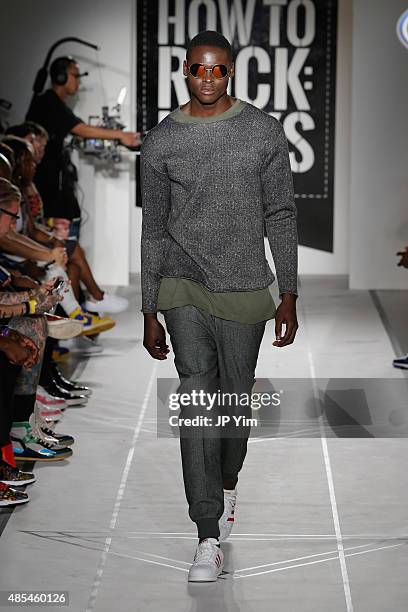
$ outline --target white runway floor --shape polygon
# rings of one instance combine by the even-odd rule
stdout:
[[[172,351],[165,363],[152,360],[142,346],[142,319],[139,295],[134,288],[119,293],[132,296],[132,310],[119,316],[117,328],[100,337],[106,352],[79,363],[76,375],[95,389],[88,406],[67,410],[58,430],[75,435],[74,456],[68,461],[34,467],[38,482],[28,488],[32,502],[11,512],[0,539],[0,591],[69,591],[69,606],[53,608],[78,612],[377,612],[402,612],[408,609],[408,579],[407,515],[408,501],[407,440],[404,432],[407,373],[393,368],[394,349],[369,291],[348,291],[345,277],[302,277],[302,298],[298,300],[299,332],[294,345],[281,349],[273,347],[274,323],[269,321],[261,348],[256,376],[272,381],[285,378],[324,379],[364,379],[363,387],[370,382],[387,385],[383,397],[374,397],[371,415],[370,392],[366,396],[364,421],[359,420],[361,410],[345,416],[346,429],[340,427],[345,409],[335,403],[342,394],[322,399],[318,388],[310,382],[316,401],[328,418],[314,417],[315,433],[300,426],[289,432],[277,422],[270,436],[250,439],[245,465],[240,475],[236,522],[231,539],[221,545],[225,554],[225,574],[215,583],[187,584],[187,574],[196,546],[196,530],[187,513],[177,439],[156,437],[156,377],[176,377]],[[388,437],[372,437],[382,405],[387,420],[392,411],[400,418]],[[0,610],[25,609],[9,605]]]

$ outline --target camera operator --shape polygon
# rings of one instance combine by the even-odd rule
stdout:
[[[70,133],[81,138],[95,138],[109,140],[118,140],[125,146],[136,147],[140,145],[140,134],[136,132],[128,132],[120,130],[110,129],[88,125],[75,115],[65,102],[66,98],[77,93],[80,83],[81,75],[77,61],[69,55],[55,59],[50,67],[51,88],[34,99],[27,114],[27,119],[36,122],[45,128],[50,136],[43,159],[37,170],[35,182],[43,200],[45,215],[49,220],[51,226],[56,219],[64,219],[70,221],[70,236],[75,237],[79,231],[80,217],[80,209],[76,196],[77,171],[70,159],[69,154],[64,148],[64,139]]]

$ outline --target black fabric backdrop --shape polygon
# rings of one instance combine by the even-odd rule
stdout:
[[[333,252],[333,202],[337,5],[337,0],[283,0],[273,3],[266,0],[204,0],[200,2],[189,0],[139,0],[137,6],[137,130],[147,131],[156,125],[167,113],[188,100],[187,87],[181,73],[185,50],[189,40],[199,31],[206,29],[218,29],[232,42],[236,73],[231,88],[231,94],[255,104],[281,121],[288,139],[298,212],[299,243],[322,251]],[[141,206],[140,183],[137,179],[137,205]],[[140,160],[138,156],[136,172],[139,180]]]

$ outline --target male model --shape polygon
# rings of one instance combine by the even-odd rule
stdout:
[[[275,318],[276,347],[292,344],[298,327],[296,315],[297,281],[297,241],[296,212],[287,143],[282,126],[277,120],[252,105],[227,95],[228,80],[234,73],[230,44],[220,33],[204,30],[190,41],[183,68],[191,95],[189,102],[171,113],[149,133],[142,147],[142,187],[143,209],[142,242],[142,310],[144,314],[144,346],[154,359],[165,359],[169,351],[164,328],[157,319],[157,312],[162,310],[171,340],[180,381],[179,393],[216,389],[236,393],[251,393],[259,349],[267,319]],[[184,483],[190,518],[197,524],[199,543],[189,575],[189,582],[215,581],[223,569],[223,554],[218,543],[230,534],[234,519],[238,476],[246,454],[249,426],[231,428],[226,432],[216,433],[213,427],[179,427]],[[268,288],[275,278],[265,258],[264,228],[265,226],[276,269],[281,302],[276,310]],[[193,402],[181,409],[180,418],[197,414]],[[235,405],[229,410],[241,416],[248,415],[248,409]],[[282,338],[282,324],[287,327]]]

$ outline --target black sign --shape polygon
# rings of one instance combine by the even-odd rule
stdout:
[[[299,244],[330,252],[333,250],[334,123],[335,109],[337,1],[333,0],[139,0],[137,7],[137,129],[145,131],[151,129],[172,110],[190,98],[182,69],[187,44],[198,32],[207,29],[220,31],[232,44],[236,75],[231,81],[229,94],[254,104],[281,121],[288,139],[298,212]],[[140,192],[137,201],[140,206]]]

